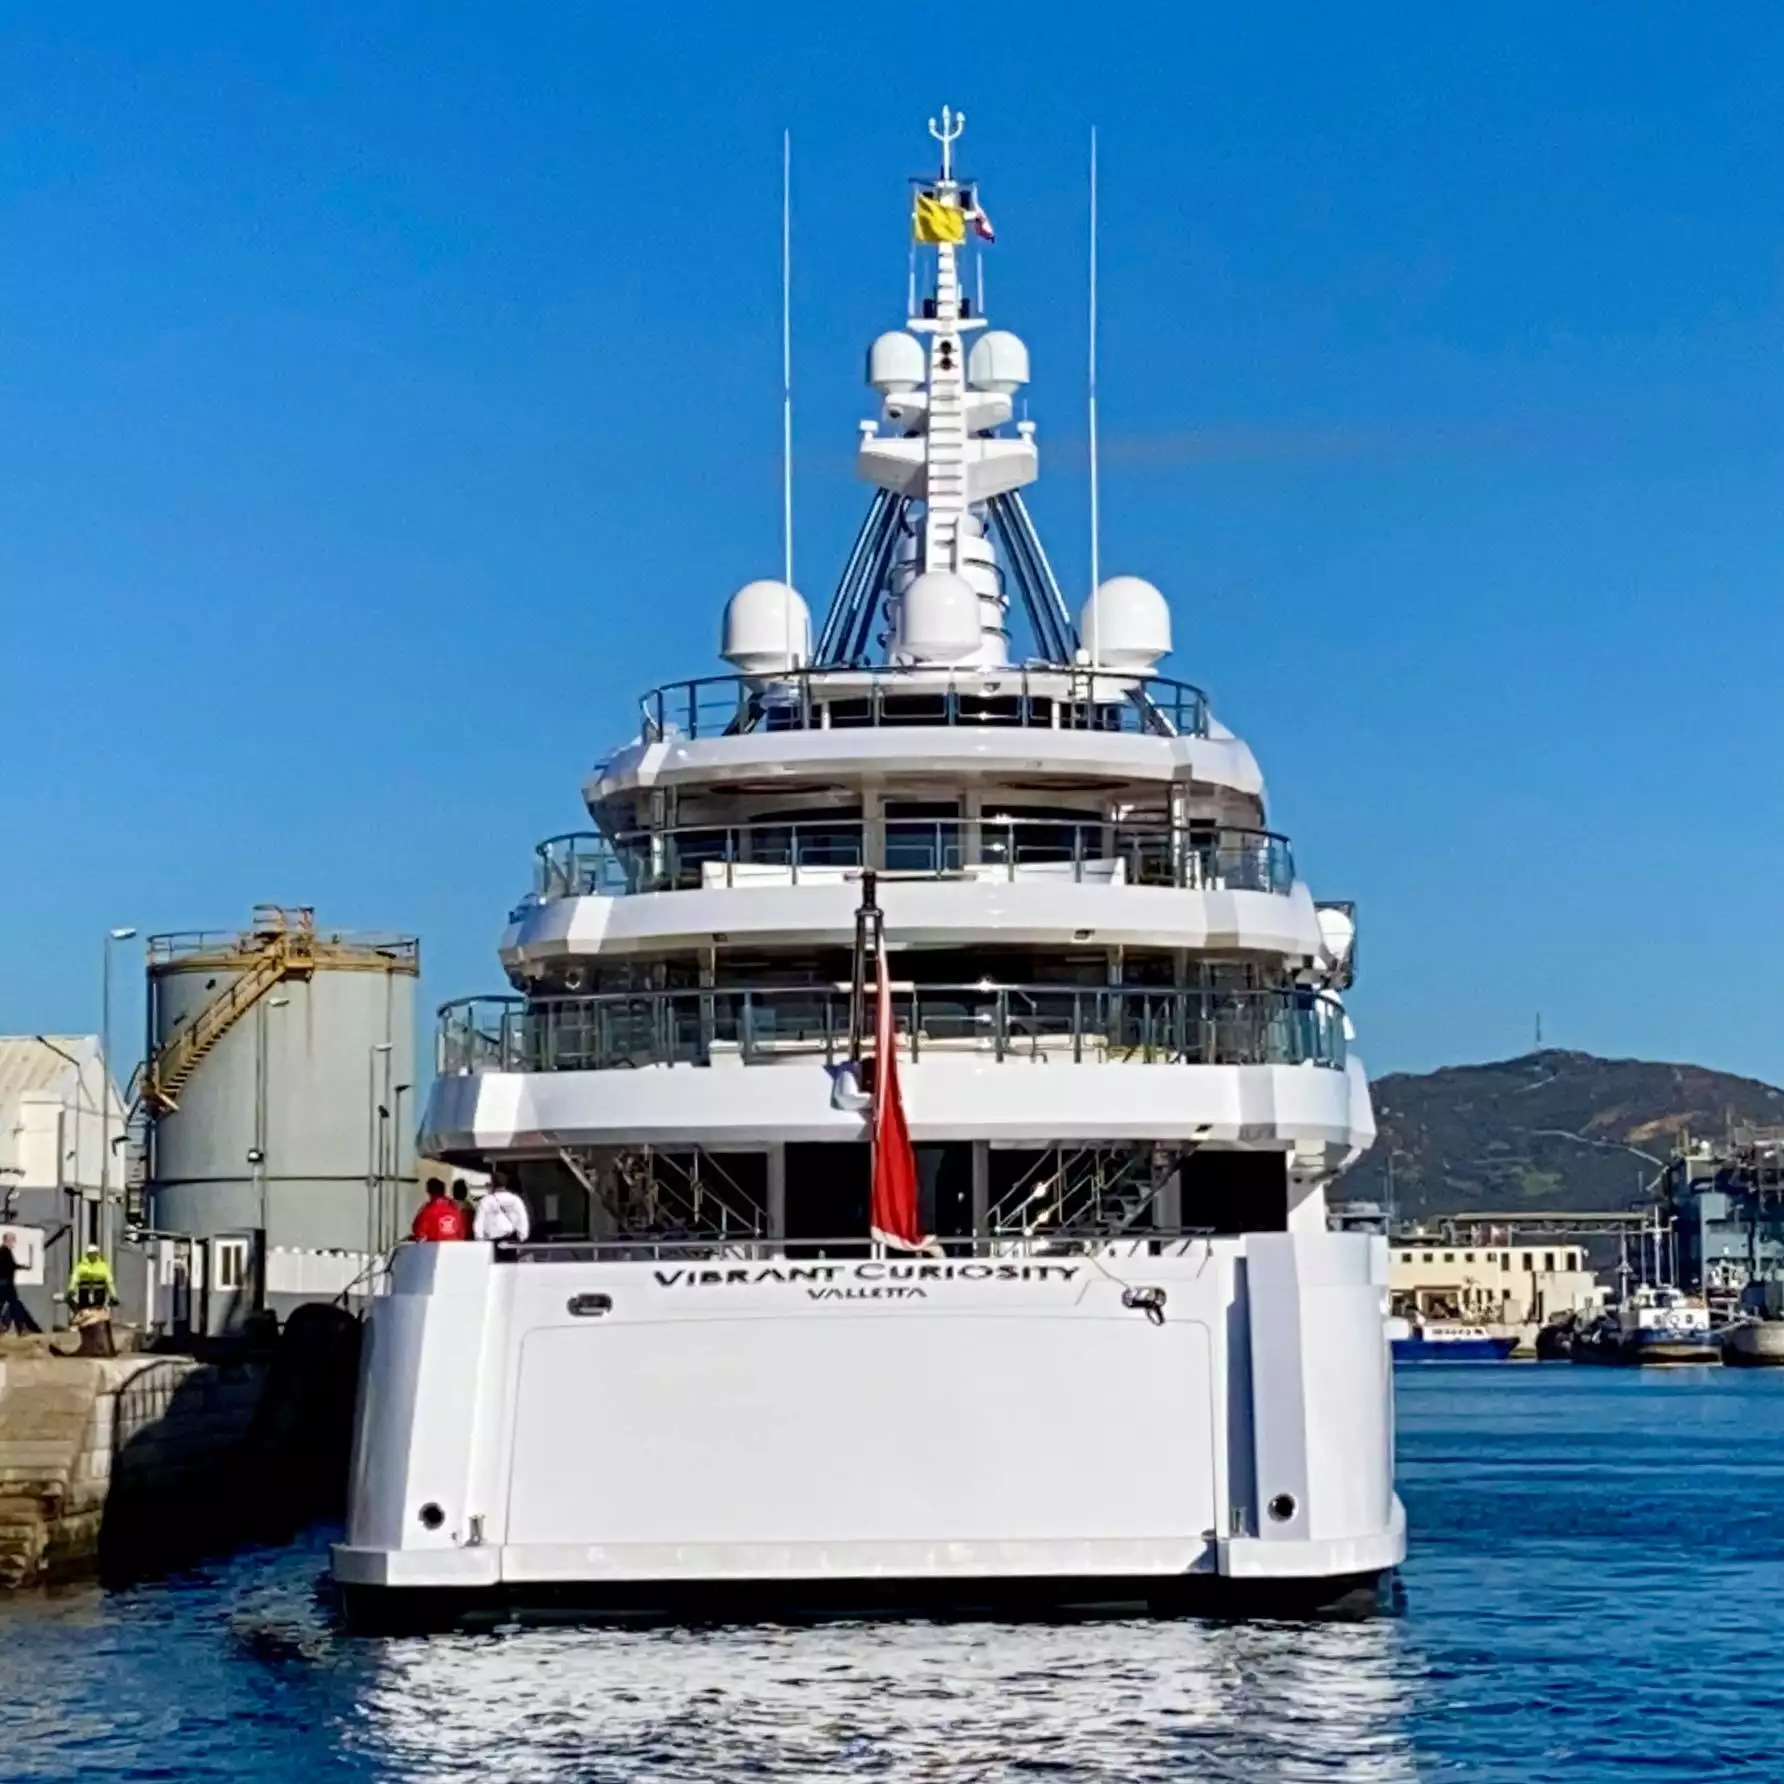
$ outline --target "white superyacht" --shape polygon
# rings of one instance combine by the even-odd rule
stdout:
[[[912,222],[928,290],[867,353],[879,413],[862,424],[855,465],[874,494],[821,627],[786,580],[749,582],[723,610],[723,673],[646,693],[640,733],[582,788],[594,830],[540,844],[537,880],[500,945],[512,995],[447,1005],[422,1135],[426,1152],[510,1177],[532,1211],[527,1244],[404,1244],[369,1320],[347,1531],[333,1569],[354,1611],[451,1616],[563,1603],[622,1613],[704,1615],[751,1609],[1302,1607],[1368,1595],[1402,1559],[1381,1237],[1327,1231],[1326,1188],[1374,1139],[1369,1094],[1341,997],[1353,973],[1354,913],[1315,902],[1267,817],[1258,765],[1197,688],[1159,673],[1173,636],[1164,596],[1132,575],[1102,581],[1073,621],[1020,492],[1039,475],[1035,425],[1015,415],[1029,354],[975,311],[963,273],[989,221],[952,161],[959,120],[943,112],[940,174],[916,189]]]

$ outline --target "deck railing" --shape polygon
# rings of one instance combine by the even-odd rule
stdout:
[[[699,740],[765,731],[895,727],[1011,728],[1204,737],[1208,730],[1207,698],[1200,688],[1164,677],[1079,669],[1013,667],[949,671],[923,667],[882,667],[871,673],[802,669],[765,679],[733,675],[698,678],[654,688],[641,697],[642,736],[648,744],[670,736]]]
[[[606,836],[590,832],[559,835],[538,844],[534,894],[539,900],[588,894],[619,895],[767,883],[826,883],[866,866],[900,875],[1018,880],[1028,878],[1286,894],[1294,883],[1294,860],[1287,837],[1263,830],[1071,819],[888,819],[878,826],[877,844],[863,820],[816,817],[783,822],[687,826]]]
[[[824,1265],[869,1262],[884,1265],[868,1279],[893,1283],[944,1279],[969,1282],[997,1278],[1000,1264],[1048,1264],[1083,1256],[1126,1257],[1189,1255],[1211,1248],[1217,1238],[1237,1239],[1214,1226],[1135,1227],[1122,1232],[1010,1233],[938,1236],[932,1254],[903,1254],[874,1244],[866,1234],[805,1237],[719,1237],[665,1233],[657,1236],[553,1238],[495,1247],[496,1264],[719,1263],[783,1266],[783,1280],[811,1285],[839,1279]],[[956,1266],[962,1260],[983,1266],[963,1272]],[[1030,1270],[1028,1280],[1060,1279]]]
[[[1343,1066],[1345,1058],[1344,1015],[1338,1002],[1311,991],[1224,992],[1176,988],[980,984],[902,986],[891,993],[900,1050],[915,1063],[933,1055],[1077,1063]],[[610,993],[546,998],[471,998],[448,1004],[440,1010],[436,1065],[440,1074],[576,1071],[739,1062],[750,1065],[814,1058],[833,1065],[849,1053],[850,995],[845,987],[812,986]]]

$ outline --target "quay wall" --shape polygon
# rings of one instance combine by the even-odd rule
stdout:
[[[39,1585],[91,1572],[122,1580],[195,1559],[252,1536],[276,1539],[339,1507],[345,1488],[358,1324],[326,1306],[292,1321],[271,1353],[218,1361],[183,1355],[133,1355],[107,1359],[61,1356],[41,1344],[0,1354],[0,1589]]]

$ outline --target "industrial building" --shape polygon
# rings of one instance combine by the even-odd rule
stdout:
[[[1405,1232],[1390,1239],[1390,1296],[1395,1312],[1505,1326],[1539,1324],[1562,1313],[1601,1307],[1606,1295],[1580,1244],[1515,1242],[1508,1236],[1499,1244],[1462,1244],[1453,1239]]]
[[[156,935],[147,942],[148,1032],[139,1098],[146,1127],[145,1221],[161,1297],[152,1317],[219,1328],[259,1304],[276,1310],[343,1291],[405,1232],[415,1194],[414,1133],[417,1089],[413,1012],[420,951],[415,937],[319,931],[311,908],[263,905],[243,931]],[[206,1311],[201,1323],[188,1303],[202,1293]]]
[[[1668,1163],[1659,1185],[1660,1219],[1674,1253],[1668,1272],[1681,1288],[1719,1302],[1735,1302],[1748,1282],[1784,1279],[1784,1129],[1735,1130],[1721,1145],[1683,1139],[1678,1154]]]
[[[126,1169],[121,1154],[126,1118],[125,1104],[106,1067],[101,1041],[97,1035],[25,1035],[0,1037],[0,1223],[14,1231],[14,1250],[24,1268],[20,1278],[21,1299],[45,1328],[52,1324],[52,1296],[65,1284],[78,1246],[102,1234],[102,1192],[110,1185],[114,1228],[121,1204]]]

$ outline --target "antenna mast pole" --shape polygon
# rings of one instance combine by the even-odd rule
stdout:
[[[1090,656],[1093,675],[1100,667],[1100,612],[1094,596],[1100,583],[1100,508],[1097,395],[1098,184],[1097,173],[1097,129],[1093,125],[1090,134],[1089,183],[1090,210],[1089,233],[1089,288],[1088,401],[1091,614]],[[1094,680],[1090,696],[1095,699]]]
[[[784,580],[789,587],[793,587],[793,498],[790,294],[790,129],[783,129],[783,192],[781,244],[783,412],[783,540]],[[789,656],[791,652],[791,607],[789,603]]]

